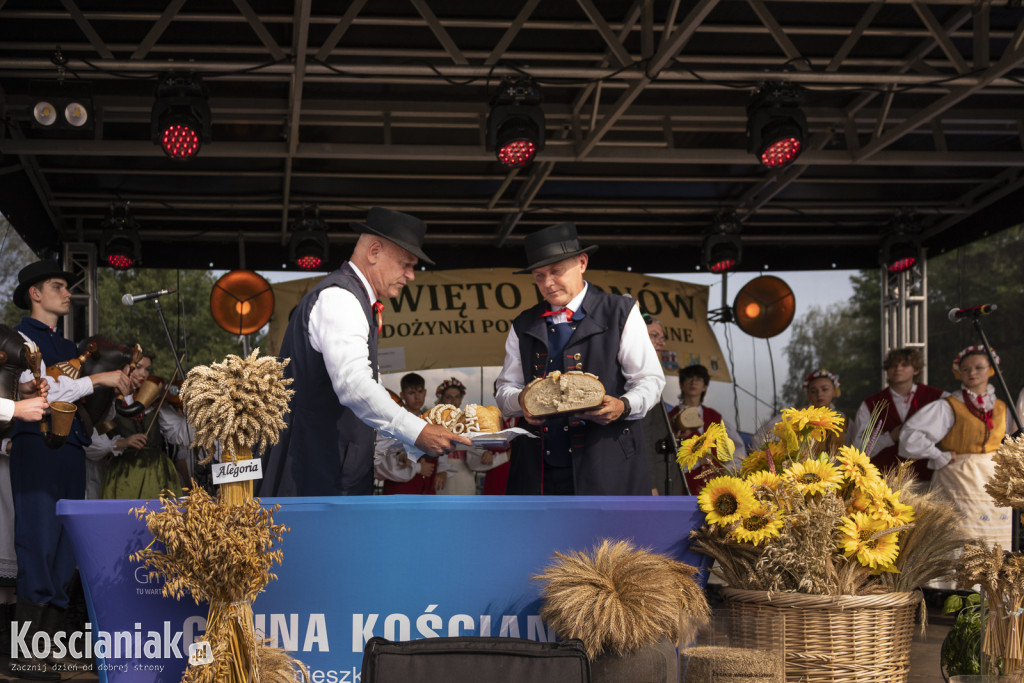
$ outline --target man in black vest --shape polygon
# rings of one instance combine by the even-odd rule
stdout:
[[[351,224],[360,235],[350,260],[326,277],[302,299],[290,318],[280,355],[291,360],[284,374],[294,379],[295,393],[280,442],[264,456],[265,477],[260,487],[260,496],[372,495],[375,430],[386,433],[432,456],[442,455],[460,444],[472,444],[466,437],[455,435],[442,426],[429,424],[396,404],[378,380],[378,336],[382,328],[383,299],[397,296],[405,283],[414,279],[414,267],[419,260],[434,264],[421,250],[427,226],[414,216],[381,208],[371,208],[365,223]]]
[[[659,402],[666,380],[635,299],[603,293],[582,279],[596,245],[581,249],[574,223],[561,223],[526,236],[525,245],[528,267],[519,273],[531,273],[545,301],[521,313],[513,322],[507,341],[504,366],[497,382],[496,400],[505,417],[522,415],[540,439],[520,438],[513,441],[507,494],[537,495],[650,495],[651,489],[641,423],[649,408]],[[607,392],[600,407],[585,413],[541,419],[526,413],[520,396],[526,384],[555,370],[589,372],[599,377]]]

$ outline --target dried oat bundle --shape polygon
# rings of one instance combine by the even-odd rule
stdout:
[[[258,347],[245,359],[230,354],[223,363],[195,367],[189,371],[182,385],[180,394],[189,424],[195,432],[192,445],[212,453],[216,443],[220,442],[229,459],[234,461],[246,448],[258,452],[278,442],[280,430],[286,427],[283,416],[288,410],[288,403],[294,391],[288,388],[293,379],[283,377],[283,371],[289,360],[280,361],[272,356],[258,357]]]
[[[304,666],[281,650],[260,644],[253,629],[251,602],[276,575],[270,570],[284,558],[280,546],[286,526],[273,523],[273,513],[280,507],[265,508],[255,499],[236,504],[213,498],[194,481],[186,498],[175,499],[166,493],[160,497],[161,510],[150,510],[143,506],[131,509],[138,519],[144,519],[155,540],[146,548],[130,555],[132,561],[143,563],[150,571],[150,577],[164,578],[163,596],[180,599],[188,592],[197,603],[210,603],[205,639],[210,643],[214,658],[211,664],[187,667],[182,683],[208,683],[234,681],[259,681],[309,679]]]

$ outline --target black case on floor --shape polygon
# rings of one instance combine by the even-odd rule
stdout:
[[[590,661],[580,640],[551,643],[504,637],[444,637],[398,642],[374,636],[365,645],[361,679],[365,683],[549,683],[591,683]]]

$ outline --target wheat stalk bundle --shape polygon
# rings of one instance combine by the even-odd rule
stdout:
[[[556,561],[533,579],[545,582],[541,594],[545,601],[539,616],[562,637],[582,639],[589,657],[594,658],[604,653],[619,655],[628,654],[666,637],[676,641],[679,635],[681,618],[699,626],[709,620],[710,610],[702,590],[693,579],[697,569],[665,556],[636,548],[627,541],[612,541],[605,539],[590,552],[555,553]]]
[[[273,524],[273,514],[280,506],[268,510],[252,497],[252,480],[224,484],[216,501],[193,482],[187,498],[180,500],[161,495],[162,510],[133,509],[165,550],[155,550],[152,545],[130,556],[165,579],[163,594],[180,599],[187,590],[197,602],[209,602],[205,639],[211,646],[213,662],[187,667],[181,683],[273,683],[309,679],[306,667],[279,648],[271,648],[257,638],[253,625],[252,601],[276,575],[270,571],[273,565],[282,563],[283,553],[279,546],[287,528]],[[293,391],[287,388],[292,380],[283,377],[284,363],[272,357],[258,357],[258,348],[245,359],[230,354],[225,362],[191,369],[183,383],[181,396],[189,424],[194,430],[193,446],[213,451],[218,442],[230,461],[251,459],[253,449],[276,444]]]

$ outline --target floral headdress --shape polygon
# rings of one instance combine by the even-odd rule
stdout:
[[[814,380],[820,378],[827,378],[831,380],[835,388],[835,395],[836,397],[840,396],[840,382],[838,374],[823,368],[812,372],[804,379],[802,386],[803,390],[806,391],[810,383]]]
[[[458,389],[463,397],[467,391],[465,386],[461,381],[454,377],[443,380],[437,388],[434,395],[439,399],[447,389],[454,387]]]
[[[964,357],[969,355],[978,353],[985,354],[985,347],[982,345],[971,345],[960,351],[956,356],[953,362],[953,373],[957,380],[961,378],[959,367]],[[992,358],[997,365],[1001,363],[1000,359],[993,348],[991,350]],[[989,375],[994,374],[994,368]]]

